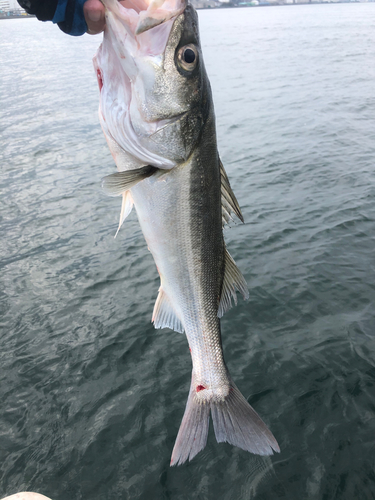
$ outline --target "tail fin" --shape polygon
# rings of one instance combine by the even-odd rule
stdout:
[[[211,410],[215,434],[217,442],[227,442],[242,449],[258,455],[272,455],[273,451],[280,452],[278,444],[270,430],[240,392],[232,380],[230,390],[227,397],[222,401],[201,402],[197,400],[194,389],[191,387],[184,415],[172,454],[171,465],[180,465],[188,459],[190,460],[206,446],[209,424],[209,414]]]
[[[196,455],[206,446],[209,427],[210,402],[199,402],[196,400],[194,387],[191,386],[185,411],[176,440],[173,450],[170,465],[178,465],[184,463],[187,459],[191,460]]]
[[[236,386],[232,380],[229,394],[224,401],[216,403],[211,403],[211,408],[215,434],[217,442],[227,442],[244,450],[259,455],[272,455],[273,451],[280,452],[280,449],[276,440],[271,432],[266,425],[244,397]]]

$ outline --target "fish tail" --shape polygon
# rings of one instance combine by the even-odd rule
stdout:
[[[183,463],[187,460],[191,460],[196,455],[206,446],[209,427],[210,402],[198,401],[193,387],[191,387],[185,411],[176,440],[173,450],[170,465],[179,465]]]
[[[259,455],[272,455],[273,451],[280,452],[278,444],[270,430],[240,392],[232,380],[231,380],[229,393],[224,399],[214,398],[210,401],[199,400],[196,396],[195,390],[191,388],[182,422],[178,434],[172,454],[171,465],[179,465],[192,458],[196,455],[206,446],[209,426],[209,416],[211,412],[217,442],[227,442],[244,450]]]
[[[279,446],[274,436],[263,421],[241,393],[232,380],[230,380],[230,390],[228,395],[223,401],[211,402],[211,411],[216,439],[218,443],[223,442],[227,442],[244,450],[259,455],[272,455],[273,451],[280,452]]]

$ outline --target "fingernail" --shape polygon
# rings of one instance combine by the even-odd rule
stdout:
[[[97,22],[100,21],[101,17],[101,12],[98,10],[91,10],[93,11],[89,11],[88,14],[89,19],[93,22]]]

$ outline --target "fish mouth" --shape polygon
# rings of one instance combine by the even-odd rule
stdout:
[[[101,0],[105,7],[106,23],[103,41],[93,61],[97,75],[100,93],[100,103],[99,112],[101,124],[105,135],[115,144],[114,149],[118,147],[130,157],[142,163],[155,165],[161,168],[172,168],[175,164],[175,160],[172,156],[168,147],[168,141],[169,131],[174,135],[174,127],[179,127],[178,123],[185,118],[185,106],[171,110],[171,118],[167,113],[161,116],[157,107],[148,105],[155,80],[155,75],[162,67],[166,47],[176,16],[185,10],[185,0],[125,0],[121,3],[117,0]],[[147,19],[147,26],[142,24]]]
[[[101,0],[109,12],[111,12],[126,22],[128,33],[135,37],[175,17],[183,12],[187,4],[187,0],[125,0],[120,3],[118,0]]]

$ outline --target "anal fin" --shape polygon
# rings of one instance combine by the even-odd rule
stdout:
[[[225,249],[225,261],[224,276],[221,295],[219,304],[218,315],[219,318],[232,307],[232,297],[236,306],[237,303],[236,289],[240,292],[245,300],[249,299],[249,294],[247,284],[243,276],[227,249]]]
[[[167,296],[163,291],[162,287],[160,287],[158,296],[154,307],[152,319],[155,328],[169,328],[177,332],[182,333],[184,332],[184,328],[180,320],[177,316],[171,303]]]

